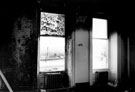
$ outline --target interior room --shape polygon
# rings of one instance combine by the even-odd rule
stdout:
[[[96,92],[135,92],[135,61],[134,63],[135,55],[135,41],[133,21],[134,15],[132,2],[117,0],[19,0],[9,0],[3,1],[2,0],[0,4],[0,12],[1,10],[0,18],[1,22],[0,26],[1,30],[0,39],[0,91],[5,92],[83,92],[87,91]]]

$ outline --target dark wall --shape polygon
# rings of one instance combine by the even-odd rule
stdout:
[[[134,37],[130,37],[129,42],[129,71],[130,85],[132,85],[134,88],[134,86],[135,82],[134,84],[135,78],[135,38]]]
[[[0,68],[4,74],[9,83],[14,90],[22,90],[36,88],[36,83],[37,73],[36,75],[37,67],[37,28],[36,7],[34,6],[29,6],[29,8],[27,4],[21,3],[25,6],[19,6],[20,3],[18,3],[16,8],[12,2],[13,7],[9,6],[0,8],[3,12],[1,16],[0,14],[1,23],[0,24],[1,28],[0,41]]]

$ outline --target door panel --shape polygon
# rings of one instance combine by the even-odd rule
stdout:
[[[79,29],[81,30],[76,30],[75,35],[75,83],[79,83],[88,82],[88,76],[89,78],[88,74],[89,76],[88,65],[89,65],[88,60],[88,50],[89,52],[88,47],[88,41],[89,37],[88,32],[87,30]]]

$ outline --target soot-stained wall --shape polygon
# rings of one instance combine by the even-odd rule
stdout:
[[[10,25],[10,29],[9,27],[8,30],[4,30],[7,31],[7,35],[6,39],[2,44],[1,42],[0,55],[0,68],[4,74],[9,83],[13,89],[17,89],[18,90],[25,87],[27,89],[36,88],[36,80],[37,76],[36,72],[37,66],[37,30],[36,13],[36,9],[31,9],[33,10],[27,9],[29,10],[24,9],[20,9],[19,12],[17,11],[14,12],[18,12],[18,14],[14,16],[14,14],[9,21],[13,21],[9,23],[11,24],[7,24],[7,26]],[[12,18],[13,17],[15,18]],[[5,33],[6,35],[6,32]]]
[[[32,82],[34,77],[34,76],[37,77],[35,76],[36,70],[35,72],[37,65],[36,67],[36,63],[37,59],[36,60],[37,55],[36,42],[36,35],[34,33],[35,29],[34,31],[34,22],[31,18],[30,20],[27,16],[21,16],[23,17],[18,17],[15,22],[14,25],[13,33],[12,36],[13,38],[11,46],[12,48],[12,57],[15,63],[15,71],[16,69],[15,73],[17,81],[19,82],[18,85],[25,86],[33,85],[30,83],[35,83],[33,82]]]

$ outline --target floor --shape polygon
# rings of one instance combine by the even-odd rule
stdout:
[[[125,92],[123,91],[118,91],[114,88],[113,90],[113,88],[103,87],[95,87],[85,86],[81,87],[80,86],[71,88],[58,89],[44,90],[43,89],[38,92]]]
[[[106,85],[102,86],[104,85],[97,86],[99,85],[94,86],[84,85],[76,85],[75,87],[69,88],[70,87],[64,88],[50,89],[44,90],[46,89],[40,89],[32,90],[26,91],[28,90],[23,91],[25,90],[19,91],[12,91],[15,92],[135,92],[135,89],[134,88],[126,87],[120,87],[116,88],[108,86],[109,85]],[[8,90],[2,91],[4,90],[0,90],[0,92],[10,92]]]
[[[135,88],[125,87],[117,87],[115,88],[107,85],[105,86],[99,85],[101,86],[92,86],[94,87],[89,86],[85,86],[81,85],[82,86],[77,86],[72,88],[68,88],[53,90],[43,90],[38,92],[135,92]]]

